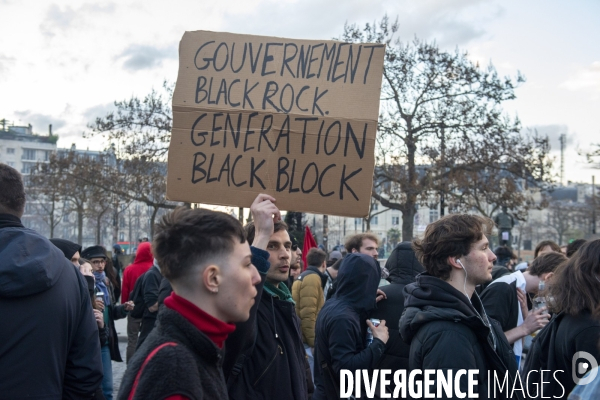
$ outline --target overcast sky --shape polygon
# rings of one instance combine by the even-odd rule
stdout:
[[[176,81],[178,62],[178,43],[185,31],[208,30],[308,39],[329,39],[340,35],[346,22],[362,24],[380,19],[386,13],[400,22],[399,38],[409,40],[415,36],[436,42],[449,51],[457,47],[468,51],[471,58],[485,65],[491,61],[501,75],[515,76],[520,70],[528,80],[516,91],[517,100],[505,103],[505,110],[512,115],[518,115],[523,125],[550,136],[557,167],[559,162],[559,135],[564,132],[568,138],[565,172],[567,180],[590,182],[594,172],[600,178],[600,171],[587,168],[585,159],[576,153],[589,149],[591,144],[600,142],[600,0],[557,1],[467,0],[305,0],[137,1],[121,0],[117,2],[0,0],[0,116],[18,124],[32,124],[35,132],[47,134],[49,123],[59,137],[58,147],[67,147],[74,143],[80,148],[103,149],[104,143],[82,139],[87,124],[111,109],[113,101],[147,94],[153,87],[160,88],[163,80]]]

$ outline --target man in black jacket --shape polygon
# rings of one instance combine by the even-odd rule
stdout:
[[[259,268],[263,281],[257,286],[258,293],[248,321],[237,326],[236,330],[227,340],[223,372],[228,380],[229,398],[233,400],[242,399],[272,399],[303,400],[308,398],[309,390],[313,390],[310,372],[301,336],[300,321],[295,312],[295,305],[290,292],[285,282],[288,278],[290,265],[292,244],[285,223],[279,220],[275,222],[271,236],[258,235],[265,230],[260,228],[256,220],[246,226],[249,241],[253,247],[266,248],[270,265],[267,270]],[[264,201],[275,201],[272,197],[265,195]]]
[[[376,319],[385,320],[389,330],[389,338],[383,355],[377,364],[377,368],[396,370],[402,369],[406,370],[409,369],[409,356],[410,346],[405,343],[401,338],[399,332],[399,321],[404,309],[404,295],[403,290],[406,285],[415,282],[415,278],[419,273],[424,272],[424,269],[417,259],[410,242],[402,242],[397,245],[388,258],[385,266],[390,274],[387,279],[391,284],[379,287],[386,295],[387,299],[379,303],[377,309],[372,313],[371,317]]]
[[[494,221],[479,216],[454,214],[447,216],[429,225],[422,240],[414,240],[413,247],[426,272],[417,277],[416,282],[405,287],[405,309],[400,321],[400,332],[404,341],[410,344],[409,369],[437,370],[447,379],[450,373],[454,383],[450,392],[443,390],[440,398],[464,398],[461,394],[473,392],[481,398],[520,398],[523,392],[512,392],[517,370],[514,355],[498,323],[489,319],[475,290],[476,285],[489,281],[495,256],[490,249],[485,233],[490,231]],[[493,384],[495,375],[501,382],[508,378],[508,385],[501,390]],[[467,370],[476,370],[477,374],[468,380]],[[474,380],[474,385],[469,385],[469,380]],[[459,371],[465,371],[463,375],[458,375]],[[522,387],[517,381],[517,388]],[[433,393],[437,389],[434,384]]]
[[[156,259],[155,259],[152,267],[142,276],[143,282],[144,313],[143,314],[140,332],[137,344],[136,349],[140,348],[144,341],[152,331],[154,329],[158,313],[158,305],[159,289],[162,278],[162,274]]]
[[[388,330],[384,319],[377,328],[367,319],[368,313],[376,307],[378,287],[380,281],[381,271],[378,263],[372,256],[359,253],[353,253],[344,258],[338,274],[338,288],[333,298],[326,302],[317,319],[314,362],[316,387],[313,400],[337,399],[340,393],[339,385],[341,370],[349,370],[354,374],[356,370],[372,370],[383,353],[388,337]],[[371,343],[366,343],[367,327],[371,329],[373,338]]]
[[[157,225],[153,245],[154,254],[163,274],[171,283],[173,291],[165,300],[158,313],[157,325],[133,356],[124,377],[119,393],[119,399],[161,400],[166,399],[190,400],[195,399],[227,399],[227,388],[222,369],[224,341],[236,328],[234,323],[247,320],[257,292],[256,286],[261,280],[255,265],[267,266],[266,251],[249,246],[243,227],[236,219],[227,214],[203,209],[179,208],[164,217]],[[255,221],[267,230],[265,237],[273,223],[273,214],[280,214],[273,204],[260,201],[254,203],[251,209]]]
[[[0,399],[42,398],[47,399],[91,399],[102,380],[102,368],[98,333],[85,280],[76,267],[66,259],[62,252],[43,236],[32,230],[24,228],[20,219],[23,214],[25,203],[25,194],[20,174],[13,168],[0,163],[0,259],[0,354]]]

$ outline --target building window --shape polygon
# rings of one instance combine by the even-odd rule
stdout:
[[[378,225],[378,216],[374,216],[373,218],[372,216],[371,223],[373,225]]]
[[[7,165],[14,168],[15,164],[14,162],[9,162],[11,161],[7,162]]]
[[[124,240],[124,232],[120,232],[119,235],[119,241],[123,242]]]
[[[378,211],[378,203],[373,203],[372,206],[372,211]]]
[[[400,219],[400,217],[398,216],[392,216],[392,225],[399,225]]]
[[[63,217],[63,222],[68,223],[69,221],[69,215],[67,214],[66,213]]]
[[[439,211],[436,209],[430,209],[429,214],[429,223],[432,223],[438,220],[439,218]]]
[[[32,168],[34,168],[36,164],[34,163],[32,163],[24,162],[22,167],[21,172],[23,174],[30,174]]]
[[[120,218],[120,220],[119,224],[120,228],[125,228],[125,218]]]
[[[32,149],[23,149],[23,153],[22,158],[24,160],[35,160],[36,154],[36,150]]]
[[[50,153],[49,151],[45,151],[43,152],[44,154],[43,161],[49,161],[49,157]]]
[[[7,148],[7,154],[15,154],[15,149],[13,148]]]

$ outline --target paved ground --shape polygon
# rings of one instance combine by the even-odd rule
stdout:
[[[124,361],[126,357],[126,352],[127,340],[126,331],[127,319],[125,318],[120,320],[115,321],[115,326],[117,333],[119,337],[119,348],[122,357]],[[126,369],[126,362],[118,362],[112,361],[113,377],[113,387],[114,399],[116,399],[118,391],[120,387],[121,381]]]

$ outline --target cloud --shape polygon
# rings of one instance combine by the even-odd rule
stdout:
[[[48,130],[48,126],[52,123],[53,131],[59,129],[67,124],[67,120],[63,119],[44,114],[36,113],[29,110],[23,111],[15,111],[14,114],[20,119],[23,124],[31,124],[35,133],[47,134]]]
[[[128,47],[120,54],[115,59],[124,59],[123,66],[126,70],[135,71],[146,69],[150,69],[161,66],[164,60],[171,59],[178,59],[177,46],[173,45],[161,47],[146,45],[137,45],[135,44]]]
[[[87,4],[75,9],[69,6],[65,6],[62,10],[57,4],[51,4],[48,9],[45,17],[40,26],[41,32],[47,37],[51,38],[55,36],[57,31],[65,31],[75,26],[77,22],[81,23],[87,15],[101,13],[110,14],[114,13],[116,7],[114,3],[107,3],[103,4]]]
[[[575,74],[565,81],[559,86],[569,90],[574,91],[585,89],[589,89],[593,90],[600,91],[600,61],[596,61],[589,66],[581,69]]]
[[[82,114],[87,123],[93,123],[96,118],[105,116],[111,112],[116,111],[113,101],[109,103],[101,104],[93,106],[85,110]]]
[[[1,54],[0,55],[0,80],[6,72],[8,72],[10,66],[14,64],[15,60],[15,58],[13,57],[5,56]]]

